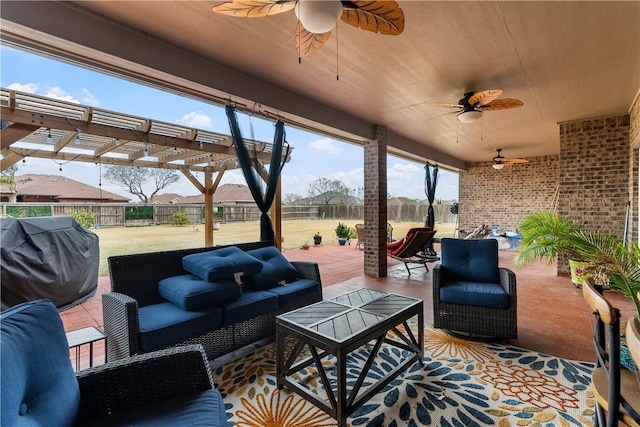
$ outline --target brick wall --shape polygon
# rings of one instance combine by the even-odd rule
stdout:
[[[629,236],[636,241],[638,237],[638,176],[639,170],[638,149],[630,145],[630,115],[559,123],[560,151],[559,156],[547,156],[528,158],[529,163],[506,166],[501,170],[493,170],[490,162],[473,164],[467,170],[460,173],[459,220],[460,228],[472,229],[481,224],[498,225],[501,231],[515,230],[526,215],[535,211],[547,211],[551,209],[555,191],[559,189],[556,211],[562,216],[572,220],[585,229],[598,230],[622,238],[627,202],[631,196],[632,206]],[[637,101],[633,109],[633,132],[640,132],[640,108]],[[566,260],[560,259],[558,265],[558,273],[565,274],[569,272]]]
[[[472,164],[469,169],[460,173],[459,178],[459,228],[470,230],[482,224],[493,225],[498,225],[501,232],[512,231],[516,229],[527,214],[537,211],[548,211],[552,205],[558,182],[558,156],[542,156],[527,159],[530,163],[509,165],[500,170],[493,169],[490,162]]]
[[[638,219],[640,204],[639,196],[640,152],[639,154],[640,142],[640,92],[630,111],[630,124],[629,131],[630,153],[630,164],[629,187],[629,191],[631,203],[631,212],[630,231],[628,238],[632,241],[637,242],[639,238],[638,227]]]
[[[626,203],[629,198],[629,115],[560,123],[559,127],[560,137],[560,183],[559,214],[572,220],[585,229],[598,230],[609,233],[621,238],[623,233]]]

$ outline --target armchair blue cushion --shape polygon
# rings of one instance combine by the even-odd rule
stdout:
[[[498,245],[496,239],[478,239],[470,240],[448,239],[441,239],[441,263],[443,270],[443,274],[446,274],[446,280],[470,282],[495,283],[499,283],[500,280],[498,270]]]
[[[17,305],[0,314],[0,341],[1,345],[0,374],[2,381],[0,392],[1,410],[0,417],[3,426],[73,426],[80,403],[80,393],[78,384],[70,362],[68,345],[61,319],[55,307],[50,300],[38,300]]]

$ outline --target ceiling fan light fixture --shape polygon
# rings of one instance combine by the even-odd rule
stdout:
[[[343,11],[343,6],[341,0],[298,0],[295,7],[295,13],[305,29],[311,33],[322,34],[331,31],[335,26]]]
[[[501,162],[497,162],[492,165],[492,166],[494,169],[499,170],[503,169],[505,165]]]
[[[464,111],[462,112],[457,116],[459,121],[463,123],[469,123],[473,122],[477,120],[482,116],[483,112],[481,111],[473,110],[469,110],[471,111]]]

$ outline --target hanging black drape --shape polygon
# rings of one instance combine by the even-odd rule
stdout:
[[[438,176],[438,166],[427,163],[425,166],[425,193],[429,203],[425,225],[433,230],[435,227],[435,215],[433,207],[434,202]],[[429,242],[425,251],[432,255],[436,254],[433,249],[432,242]]]
[[[267,182],[264,191],[258,171],[257,155],[251,156],[242,136],[234,106],[228,104],[225,109],[229,124],[232,137],[238,160],[252,195],[261,213],[261,225],[260,240],[266,240],[275,241],[275,236],[270,218],[267,213],[272,206],[282,168],[289,153],[289,147],[285,140],[284,122],[278,120],[275,124],[275,131]],[[283,159],[283,148],[286,144],[286,154]]]

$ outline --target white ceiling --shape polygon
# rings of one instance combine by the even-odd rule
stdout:
[[[504,157],[529,157],[559,153],[558,122],[614,115],[627,114],[640,88],[640,2],[549,2],[501,1],[472,2],[398,1],[405,14],[405,30],[400,36],[384,36],[357,29],[340,21],[330,41],[319,51],[298,61],[295,44],[296,17],[293,12],[256,19],[230,17],[213,13],[210,9],[221,1],[95,1],[67,3],[2,1],[0,34],[4,42],[29,47],[172,88],[183,93],[218,101],[229,99],[251,106],[258,102],[265,111],[275,112],[292,122],[356,142],[373,137],[375,124],[388,128],[390,152],[421,160],[428,159],[456,169],[466,168],[466,163],[492,160],[496,148],[503,148]],[[459,125],[454,115],[440,115],[448,110],[432,106],[431,102],[457,103],[466,91],[503,89],[502,97],[522,99],[524,106],[518,109],[486,112],[481,121]]]

